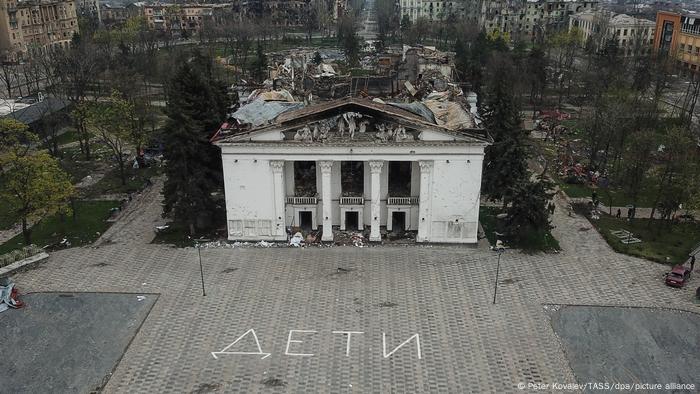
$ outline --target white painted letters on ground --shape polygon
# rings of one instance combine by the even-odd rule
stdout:
[[[259,339],[254,329],[250,329],[246,332],[220,351],[210,353],[216,360],[222,355],[260,355],[262,360],[268,357],[272,354],[263,352]],[[289,330],[286,343],[285,354],[287,356],[312,357],[315,353],[306,353],[300,352],[303,350],[309,351],[308,345],[304,348],[303,334],[307,334],[306,340],[310,334],[317,334],[318,330]],[[417,359],[422,359],[422,352],[419,333],[416,333],[412,335],[389,352],[387,352],[387,342],[386,333],[382,332],[382,342],[383,358],[388,358],[393,355],[400,349],[413,340],[415,340]],[[354,333],[360,335],[366,333],[361,331],[339,330],[331,331],[332,334],[341,334],[347,336],[345,350],[345,357],[349,357],[351,348],[352,337]],[[257,351],[244,350],[231,350],[246,336],[251,336]],[[238,347],[241,348],[245,345],[239,344]],[[294,343],[294,349],[290,350]],[[402,352],[405,358],[406,352]],[[250,340],[247,341],[250,346]]]
[[[346,357],[349,357],[351,342],[351,338],[352,334],[364,334],[364,332],[354,331],[332,331],[333,334],[347,334],[346,353]]]
[[[417,333],[410,337],[398,346],[393,350],[387,354],[386,349],[386,333],[382,333],[383,345],[383,352],[384,358],[388,358],[393,354],[399,349],[415,338],[418,359],[422,358],[420,342],[419,334]]]
[[[218,359],[217,355],[230,354],[244,354],[248,355],[253,354],[262,355],[261,359],[267,358],[272,353],[266,353],[262,351],[260,343],[254,329],[251,329],[247,331],[233,342],[220,351],[211,353],[214,358]],[[257,352],[253,352],[233,351],[229,350],[244,337],[248,335],[251,332],[258,350]]]
[[[300,333],[315,333],[318,331],[312,330],[290,330],[289,332],[285,353],[285,355],[294,356],[312,356],[315,354],[311,353],[291,353],[289,352],[290,344],[293,343],[303,343],[303,341],[301,340],[294,340],[292,339],[293,333],[297,332]]]

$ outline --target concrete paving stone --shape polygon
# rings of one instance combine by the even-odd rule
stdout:
[[[457,393],[518,392],[518,382],[572,382],[576,380],[543,306],[555,304],[626,305],[675,308],[700,312],[692,300],[697,278],[681,291],[665,287],[662,278],[666,266],[614,253],[595,230],[579,231],[580,227],[591,227],[584,217],[568,216],[561,200],[553,218],[554,232],[563,249],[562,253],[528,255],[509,249],[502,257],[496,306],[492,304],[497,254],[485,249],[450,246],[421,247],[220,249],[202,249],[207,296],[202,298],[197,251],[150,244],[154,225],[162,223],[157,185],[129,217],[130,222],[104,235],[98,247],[75,248],[54,253],[44,266],[16,275],[15,281],[27,291],[101,291],[159,293],[160,297],[105,388],[106,393],[198,392],[216,388],[217,392],[330,392],[334,393],[435,392]],[[260,355],[222,355],[217,359],[211,356],[253,328],[264,352],[273,353],[263,360]],[[418,359],[414,341],[408,343],[387,359],[383,355],[382,332],[387,334],[387,352],[417,332],[420,336],[422,359]],[[309,357],[284,355],[290,330],[314,330],[318,333],[293,334],[304,342],[291,343],[291,352],[314,353]],[[332,330],[351,330],[365,332],[352,337],[350,356],[345,357],[345,338]],[[258,351],[250,334],[235,346]],[[284,381],[284,387],[269,387],[261,382],[271,377]],[[350,270],[339,274],[338,266]]]

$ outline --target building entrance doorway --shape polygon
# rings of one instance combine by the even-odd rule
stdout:
[[[403,232],[406,228],[406,212],[394,212],[393,211],[391,221],[392,219],[392,231],[395,232]]]
[[[345,214],[345,227],[347,231],[355,231],[359,230],[359,212],[353,211],[346,211]]]
[[[304,230],[311,230],[312,228],[313,223],[312,218],[312,212],[310,211],[300,211],[299,214],[299,227]]]

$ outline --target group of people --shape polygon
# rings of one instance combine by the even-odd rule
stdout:
[[[627,214],[627,219],[630,220],[635,218],[636,214],[636,206],[632,205],[631,207],[628,207]],[[621,218],[622,213],[621,208],[618,208],[616,214],[616,218]]]

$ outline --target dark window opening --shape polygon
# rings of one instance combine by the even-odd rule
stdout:
[[[345,226],[346,230],[351,231],[357,231],[359,228],[359,212],[351,211],[346,211],[345,214]]]
[[[389,179],[388,188],[389,196],[396,197],[407,197],[411,196],[411,162],[403,162],[393,161],[389,163]]]
[[[406,213],[404,212],[394,212],[393,211],[391,221],[392,219],[392,232],[396,233],[399,232],[403,232],[406,228]]]
[[[294,174],[295,196],[302,197],[313,197],[317,195],[316,180],[316,163],[313,161],[296,161],[294,164]]]
[[[299,227],[304,230],[311,230],[312,228],[312,212],[310,211],[300,211],[299,214]]]
[[[347,197],[359,197],[363,196],[364,188],[364,163],[360,161],[343,161],[341,164],[341,184],[342,196]]]

